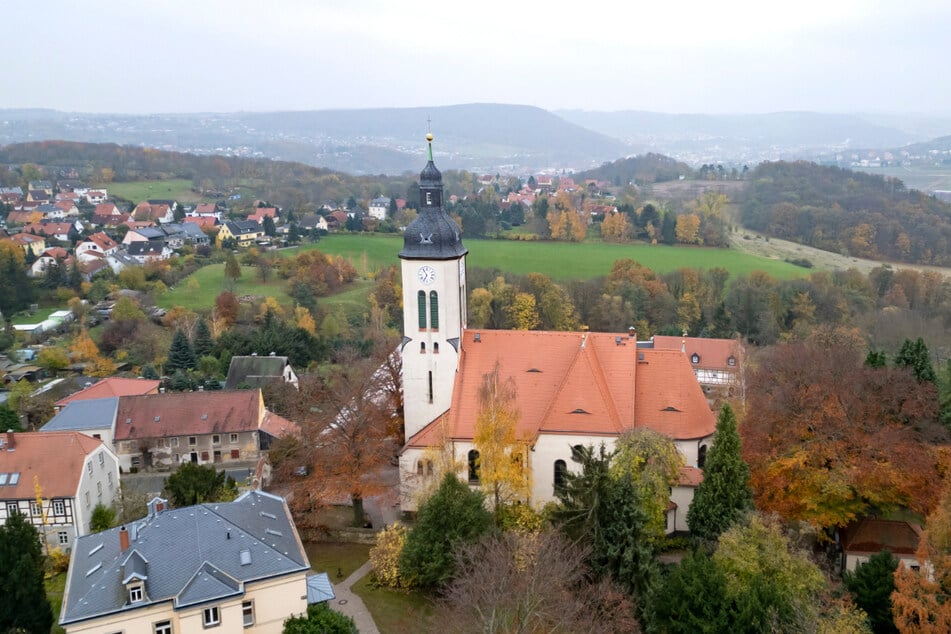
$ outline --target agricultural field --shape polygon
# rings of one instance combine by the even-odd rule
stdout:
[[[153,180],[122,182],[115,182],[97,185],[106,188],[111,197],[117,197],[137,203],[150,199],[172,199],[184,204],[202,202],[203,198],[198,194],[192,191],[192,181],[187,179],[171,179],[158,181]]]
[[[917,189],[926,193],[936,190],[951,190],[951,165],[914,165],[904,166],[891,166],[879,168],[864,168],[856,167],[855,170],[900,179],[908,189]]]
[[[744,276],[757,269],[781,279],[807,276],[808,270],[777,259],[764,258],[734,250],[638,244],[624,245],[592,242],[578,243],[496,240],[465,240],[469,250],[468,267],[493,268],[520,275],[538,271],[557,280],[586,279],[607,275],[616,259],[630,258],[658,272],[666,272],[685,267],[703,269],[722,267],[730,271],[732,277]],[[305,249],[318,249],[326,253],[344,256],[350,260],[362,275],[364,265],[371,270],[398,263],[397,255],[402,246],[402,237],[376,234],[338,234],[325,237],[318,243],[300,248]]]
[[[159,307],[167,309],[178,306],[195,311],[205,311],[210,309],[217,295],[228,288],[224,274],[224,263],[205,266],[183,280],[175,287],[157,298],[156,303]],[[243,266],[241,277],[236,281],[232,290],[237,296],[248,295],[262,297],[273,297],[281,304],[290,304],[291,300],[287,293],[287,282],[272,274],[268,281],[262,282],[258,276],[258,271],[255,267]]]

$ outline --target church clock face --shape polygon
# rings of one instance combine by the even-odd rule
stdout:
[[[430,285],[435,281],[436,277],[436,272],[434,268],[430,266],[426,265],[419,268],[418,271],[418,278],[421,283],[425,285]]]

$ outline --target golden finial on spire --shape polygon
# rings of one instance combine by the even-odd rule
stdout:
[[[431,132],[427,132],[426,138],[428,143],[428,147],[429,161],[433,161],[432,142],[434,137]]]

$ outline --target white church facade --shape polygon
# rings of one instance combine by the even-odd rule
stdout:
[[[681,350],[655,349],[650,342],[638,342],[632,333],[504,331],[467,328],[466,250],[457,224],[443,209],[442,178],[432,159],[431,135],[429,161],[420,176],[420,208],[416,219],[404,231],[404,246],[400,253],[403,286],[404,334],[401,348],[406,442],[400,454],[401,506],[404,511],[416,511],[419,492],[434,482],[434,454],[449,451],[462,479],[479,486],[478,455],[473,443],[482,377],[499,367],[500,377],[515,384],[518,413],[517,436],[525,443],[531,485],[529,501],[537,509],[555,498],[554,491],[565,474],[581,468],[571,457],[577,446],[604,444],[610,449],[621,432],[643,426],[671,437],[683,458],[679,484],[672,488],[667,532],[686,531],[686,511],[702,478],[701,468],[715,429],[715,419],[688,359]]]

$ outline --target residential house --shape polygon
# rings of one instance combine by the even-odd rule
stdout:
[[[145,242],[134,242],[128,245],[126,250],[126,254],[138,263],[144,265],[153,262],[163,261],[169,259],[173,253],[171,248],[166,245],[162,242],[147,241]]]
[[[98,189],[96,190],[91,190],[86,193],[85,197],[88,203],[93,205],[97,205],[106,201],[108,197],[107,190],[103,189]]]
[[[70,192],[78,195],[83,196],[87,193],[89,188],[81,181],[69,179],[57,181],[56,186],[61,192]]]
[[[0,203],[14,206],[21,202],[23,198],[23,190],[19,187],[0,187]]]
[[[120,398],[113,438],[122,467],[170,469],[189,461],[201,464],[257,460],[273,439],[288,434],[297,434],[300,430],[295,424],[265,409],[260,389],[253,390],[168,393]]]
[[[10,236],[9,240],[16,245],[23,249],[25,253],[30,253],[34,256],[39,257],[46,248],[46,241],[44,237],[28,233],[18,233]]]
[[[217,221],[221,221],[221,210],[219,210],[216,203],[198,203],[193,210],[186,212],[186,218],[213,218]]]
[[[72,401],[59,409],[58,413],[39,430],[44,433],[53,432],[74,431],[101,440],[114,454],[113,433],[119,400],[117,396],[112,397],[84,399]]]
[[[131,214],[127,213],[121,213],[117,215],[94,215],[89,219],[89,224],[94,227],[100,227],[108,229],[114,229],[129,222],[131,218]]]
[[[32,233],[64,242],[71,242],[79,237],[84,228],[82,224],[78,219],[71,221],[48,221],[44,220],[38,223],[34,223],[23,227],[23,231],[27,233]]]
[[[79,216],[79,209],[73,200],[62,200],[54,203],[54,206],[58,208],[61,211],[62,217],[74,217]]]
[[[141,202],[132,210],[132,218],[138,222],[152,222],[161,224],[173,222],[174,218],[173,208],[169,205],[165,203],[159,203],[153,204],[149,202]]]
[[[902,520],[887,520],[872,518],[865,518],[855,522],[837,532],[836,539],[840,552],[840,570],[854,572],[858,566],[866,562],[874,555],[887,550],[907,567],[917,570],[920,566],[916,556],[923,529],[917,524]]]
[[[158,394],[161,381],[138,378],[109,377],[98,381],[92,379],[80,390],[54,403],[54,410],[58,412],[74,401],[139,395]]]
[[[241,247],[248,247],[265,238],[262,226],[254,221],[246,220],[244,221],[227,221],[221,226],[216,239],[219,248],[225,240],[233,240]]]
[[[124,213],[113,203],[100,203],[95,206],[93,216],[120,216]]]
[[[119,250],[119,244],[109,236],[103,232],[98,232],[91,235],[77,244],[75,248],[75,253],[80,262],[85,262],[104,257],[112,254]]]
[[[216,228],[218,224],[218,219],[213,215],[211,216],[187,216],[183,219],[183,223],[192,224],[196,225],[201,229],[209,229]]]
[[[211,503],[171,510],[161,497],[149,501],[145,518],[80,539],[72,553],[59,624],[70,634],[105,634],[116,632],[151,634],[198,634],[209,630],[255,634],[281,634],[285,619],[306,612],[310,563],[285,500],[276,496],[252,490],[229,503]]]
[[[226,390],[238,389],[242,387],[264,387],[268,384],[281,381],[292,384],[295,388],[299,388],[299,379],[286,356],[277,356],[273,354],[267,356],[253,355],[235,355],[231,359],[225,386]]]
[[[160,228],[167,234],[166,242],[172,247],[172,240],[180,241],[178,247],[172,248],[179,248],[185,244],[190,244],[201,245],[210,243],[209,237],[197,223],[184,221],[181,223],[171,223]]]
[[[8,431],[0,436],[0,524],[13,513],[24,514],[37,529],[50,548],[60,547],[70,549],[76,537],[89,533],[92,512],[96,505],[111,506],[119,492],[119,470],[116,455],[101,441],[74,431],[16,433]]]
[[[329,231],[335,231],[345,226],[349,216],[345,211],[338,209],[329,214],[326,219]]]
[[[150,241],[157,242],[164,242],[166,235],[160,228],[148,223],[148,226],[131,227],[122,240],[122,245],[129,245],[138,242],[146,242]]]
[[[300,228],[305,231],[317,230],[326,232],[329,228],[327,220],[324,216],[316,213],[308,213],[303,216],[298,223]]]
[[[277,220],[277,209],[273,207],[254,207],[254,213],[248,215],[246,220],[256,222],[263,225],[264,219],[266,216],[273,220]]]
[[[6,220],[7,226],[12,226],[29,225],[35,223],[39,223],[43,218],[43,213],[39,211],[35,210],[23,211],[12,211],[8,213]]]
[[[656,335],[651,338],[653,348],[667,350],[679,350],[687,357],[696,377],[712,406],[717,410],[723,399],[738,397],[742,398],[744,394],[744,364],[745,354],[743,344],[737,339],[727,339],[666,336]]]
[[[503,331],[467,328],[465,249],[457,225],[443,207],[442,176],[431,159],[419,176],[420,198],[417,218],[405,229],[401,259],[403,287],[404,333],[401,348],[406,441],[399,458],[403,510],[414,511],[418,502],[416,495],[435,474],[429,457],[434,448],[447,449],[463,466],[460,475],[474,487],[480,484],[479,453],[474,444],[475,425],[480,409],[480,387],[486,374],[498,371],[502,381],[511,382],[517,394],[519,412],[516,435],[521,444],[516,457],[527,471],[532,488],[524,501],[538,508],[555,499],[555,490],[564,484],[567,474],[581,470],[575,458],[580,447],[604,445],[610,450],[621,433],[643,427],[670,437],[684,461],[677,486],[672,488],[667,521],[667,532],[687,531],[686,516],[696,487],[703,479],[698,463],[712,444],[716,421],[685,355],[680,351],[649,348],[630,333]]]
[[[53,193],[53,183],[47,180],[40,180],[38,181],[30,181],[28,184],[28,191],[36,191],[44,193],[49,197],[52,197]]]
[[[44,190],[35,190],[31,189],[28,190],[26,200],[30,202],[41,203],[52,202],[52,194]]]
[[[29,277],[40,277],[44,276],[50,267],[56,264],[67,269],[72,265],[75,260],[63,247],[53,247],[45,250],[30,267],[28,273]]]
[[[381,196],[371,200],[368,207],[368,215],[380,221],[385,220],[390,204],[390,198]]]

